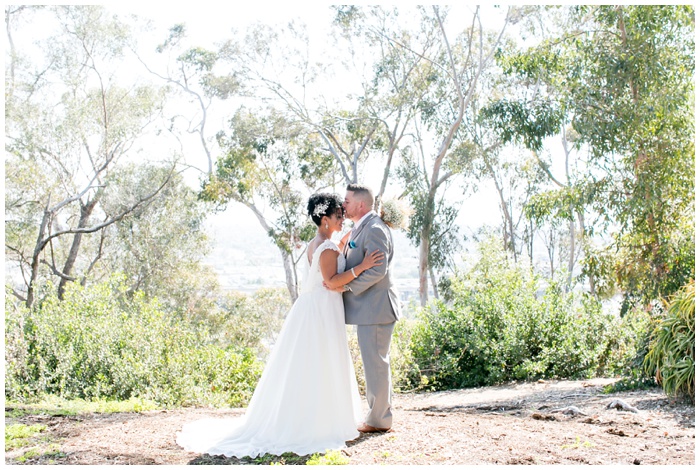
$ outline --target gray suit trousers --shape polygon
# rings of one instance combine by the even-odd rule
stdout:
[[[365,371],[366,389],[366,396],[370,410],[365,419],[366,424],[378,428],[392,428],[392,417],[391,404],[392,390],[389,352],[394,323],[378,325],[357,325],[358,342]]]

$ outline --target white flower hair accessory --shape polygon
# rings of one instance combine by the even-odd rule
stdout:
[[[316,205],[313,211],[313,215],[317,217],[320,217],[324,215],[328,209],[329,205],[328,201],[324,202],[317,205]]]

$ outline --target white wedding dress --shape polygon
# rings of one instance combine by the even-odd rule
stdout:
[[[323,288],[319,262],[320,254],[327,249],[339,251],[336,244],[328,239],[315,250],[301,293],[289,312],[244,416],[236,419],[205,419],[186,424],[177,436],[177,443],[188,451],[213,455],[257,457],[266,454],[280,455],[286,452],[305,455],[343,448],[346,442],[358,438],[357,424],[362,421],[361,402],[351,357],[348,349],[342,295]],[[345,258],[341,253],[338,257],[338,272],[345,271]]]

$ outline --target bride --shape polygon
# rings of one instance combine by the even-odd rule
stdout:
[[[188,451],[215,455],[256,457],[267,453],[277,455],[287,452],[305,455],[343,448],[346,441],[358,438],[357,424],[362,421],[361,403],[353,366],[347,343],[343,301],[339,289],[365,270],[381,264],[383,254],[378,251],[366,254],[363,262],[352,270],[345,271],[345,259],[341,247],[331,240],[332,233],[341,231],[344,217],[341,198],[335,194],[321,193],[311,196],[306,207],[317,228],[317,234],[308,247],[309,272],[301,293],[289,312],[244,416],[236,419],[205,419],[186,424],[177,436],[177,443]]]

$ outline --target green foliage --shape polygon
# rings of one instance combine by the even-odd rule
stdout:
[[[642,390],[653,389],[657,386],[653,378],[641,375],[638,373],[630,377],[624,377],[612,384],[607,385],[603,387],[603,393],[608,394],[612,394],[625,391],[634,390]]]
[[[390,354],[392,377],[392,385],[395,391],[408,391],[412,389],[414,384],[420,381],[420,370],[415,360],[411,346],[412,338],[415,325],[415,320],[405,317],[395,324],[392,337],[392,344]]]
[[[419,247],[427,226],[429,229],[429,243],[430,247],[428,265],[440,271],[450,267],[454,264],[453,255],[461,246],[456,221],[458,213],[458,208],[452,205],[445,197],[445,191],[431,198],[425,177],[417,164],[410,159],[410,155],[404,155],[397,172],[409,193],[410,206],[415,211],[410,218],[407,234],[414,246]]]
[[[165,186],[150,204],[139,207],[128,216],[110,228],[106,236],[109,243],[103,243],[101,262],[96,264],[90,277],[90,281],[104,279],[116,271],[125,275],[131,291],[141,290],[148,299],[158,298],[165,309],[186,316],[213,310],[212,292],[216,291],[216,275],[199,261],[209,248],[209,241],[203,229],[203,223],[212,208],[199,200],[197,192],[185,184],[182,174],[172,174]],[[154,181],[163,181],[168,177],[169,169],[157,165],[139,164],[126,164],[112,170],[106,179],[108,183],[103,199],[103,205],[109,213],[117,213],[149,191]]]
[[[5,451],[26,446],[31,438],[36,436],[46,429],[46,426],[37,424],[28,426],[23,424],[16,423],[5,426]]]
[[[262,288],[251,295],[235,292],[224,294],[217,301],[217,308],[212,310],[207,316],[198,316],[191,319],[194,325],[206,328],[210,333],[211,340],[220,345],[234,344],[253,350],[259,358],[266,358],[270,348],[266,344],[280,331],[285,317],[291,306],[289,295],[285,289],[273,288]]]
[[[229,121],[230,132],[220,131],[217,136],[217,142],[224,151],[224,155],[217,159],[214,173],[202,182],[201,199],[212,202],[223,208],[231,201],[241,202],[255,212],[261,221],[262,206],[274,209],[273,217],[266,217],[262,223],[269,236],[286,259],[309,235],[308,218],[305,211],[306,198],[300,188],[306,187],[312,192],[327,178],[332,167],[332,160],[317,150],[317,144],[293,121],[275,111],[259,112],[241,107]]]
[[[648,304],[656,299],[667,298],[694,277],[694,56],[694,8],[681,5],[597,5],[562,7],[568,18],[557,33],[524,51],[500,51],[498,58],[503,70],[517,85],[513,97],[496,100],[482,116],[490,119],[503,141],[519,142],[529,149],[538,149],[544,137],[552,135],[562,126],[568,126],[567,140],[584,155],[578,171],[567,174],[571,189],[545,192],[533,200],[528,215],[539,221],[546,217],[571,219],[573,210],[592,218],[586,236],[601,227],[611,238],[607,252],[615,255],[605,260],[596,259],[596,250],[588,250],[584,270],[594,285],[613,286],[623,291],[629,300]],[[528,89],[532,93],[524,99],[522,91]]]
[[[525,103],[514,101],[500,100],[480,110],[480,118],[491,121],[498,130],[504,142],[520,142],[528,149],[535,151],[542,150],[544,138],[555,135],[560,129],[564,113],[552,100]]]
[[[156,300],[147,301],[138,291],[133,297],[127,296],[123,281],[115,278],[109,282],[86,288],[71,284],[62,302],[53,293],[39,306],[31,310],[10,304],[6,304],[6,398],[24,400],[46,394],[53,394],[66,399],[111,400],[145,399],[167,406],[175,405],[182,406],[203,403],[241,407],[250,398],[262,368],[252,349],[234,345],[223,346],[212,343],[203,330],[196,330],[176,317],[166,315]]]
[[[30,403],[22,403],[11,401],[6,403],[6,410],[10,407],[11,411],[6,411],[6,417],[11,417],[15,418],[32,414],[44,414],[54,416],[73,416],[86,413],[114,413],[137,412],[159,409],[157,404],[151,401],[139,398],[134,398],[119,401],[102,399],[98,400],[91,400],[75,399],[67,400],[54,395],[46,395],[38,398]]]
[[[690,283],[676,293],[668,304],[666,315],[659,320],[652,334],[649,351],[644,360],[645,367],[648,372],[655,375],[666,393],[671,396],[685,395],[694,398],[695,386],[694,380],[695,364],[695,283],[693,279]]]
[[[306,465],[346,465],[350,463],[350,459],[344,456],[341,452],[336,450],[337,451],[330,451],[323,455],[317,454],[313,454],[310,459],[306,463]]]
[[[420,313],[413,331],[411,346],[412,353],[421,375],[416,384],[436,389],[472,387],[500,383],[511,380],[530,380],[542,378],[583,378],[621,370],[629,360],[636,345],[636,335],[629,331],[634,329],[622,320],[602,312],[601,305],[588,295],[565,291],[561,282],[541,280],[529,267],[511,265],[499,241],[494,238],[481,244],[481,258],[470,271],[454,277],[445,295],[446,301],[435,302]]]

